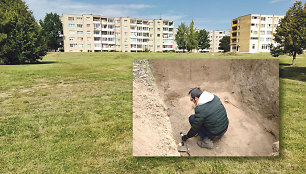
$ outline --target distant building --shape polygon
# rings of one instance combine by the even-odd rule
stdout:
[[[222,52],[224,51],[219,49],[220,40],[225,36],[230,36],[230,31],[211,30],[206,31],[208,32],[208,36],[210,41],[210,47],[208,49],[202,50],[205,52]]]
[[[64,46],[64,52],[90,52],[113,51],[133,52],[154,51],[158,52],[174,50],[174,25],[173,21],[159,19],[149,20],[140,19],[125,17],[104,17],[99,15],[85,14],[81,15],[63,14],[61,18],[63,24]]]
[[[273,33],[275,33],[276,28],[279,24],[279,20],[285,16],[273,15],[248,14],[250,15],[242,16],[232,20],[231,27],[231,37],[230,48],[231,52],[245,52],[249,53],[266,52],[270,52],[269,44],[276,44],[273,39]]]

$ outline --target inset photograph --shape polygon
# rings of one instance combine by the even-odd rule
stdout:
[[[144,60],[134,60],[133,65],[133,156],[279,156],[279,62],[275,59],[248,60],[240,59],[188,59],[158,60],[154,59]]]

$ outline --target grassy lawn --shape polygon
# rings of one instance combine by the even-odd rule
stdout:
[[[44,57],[42,64],[6,66],[0,64],[0,173],[33,173],[59,173],[65,172],[74,173],[78,172],[83,173],[93,172],[98,173],[200,173],[204,172],[213,173],[226,173],[230,172],[239,173],[305,173],[305,151],[306,75],[306,55],[298,55],[295,67],[285,65],[292,62],[289,56],[280,56],[280,104],[281,128],[280,132],[281,154],[279,158],[191,158],[164,158],[160,157],[148,158],[139,158],[132,157],[132,59],[168,58],[211,58],[230,59],[237,58],[256,59],[273,58],[268,54],[240,54],[236,55],[215,53],[199,54],[187,53],[183,54],[165,53],[51,53]]]

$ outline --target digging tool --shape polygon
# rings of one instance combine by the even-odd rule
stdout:
[[[177,144],[177,146],[184,146],[184,142],[180,142],[182,143]]]
[[[191,156],[189,150],[190,152],[190,147],[187,143],[186,145],[186,149],[188,150],[178,150],[178,152],[185,152],[189,155],[187,156]],[[177,145],[178,146],[184,146],[184,142],[182,142]],[[184,136],[183,132],[180,132],[181,137]]]

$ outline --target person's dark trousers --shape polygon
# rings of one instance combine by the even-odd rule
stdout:
[[[198,131],[198,135],[199,134],[201,138],[205,139],[209,139],[220,138],[224,135],[219,136],[215,136],[209,133],[205,127],[204,126]],[[190,125],[192,125],[193,122],[195,118],[194,119],[194,114],[192,114],[189,118]]]

